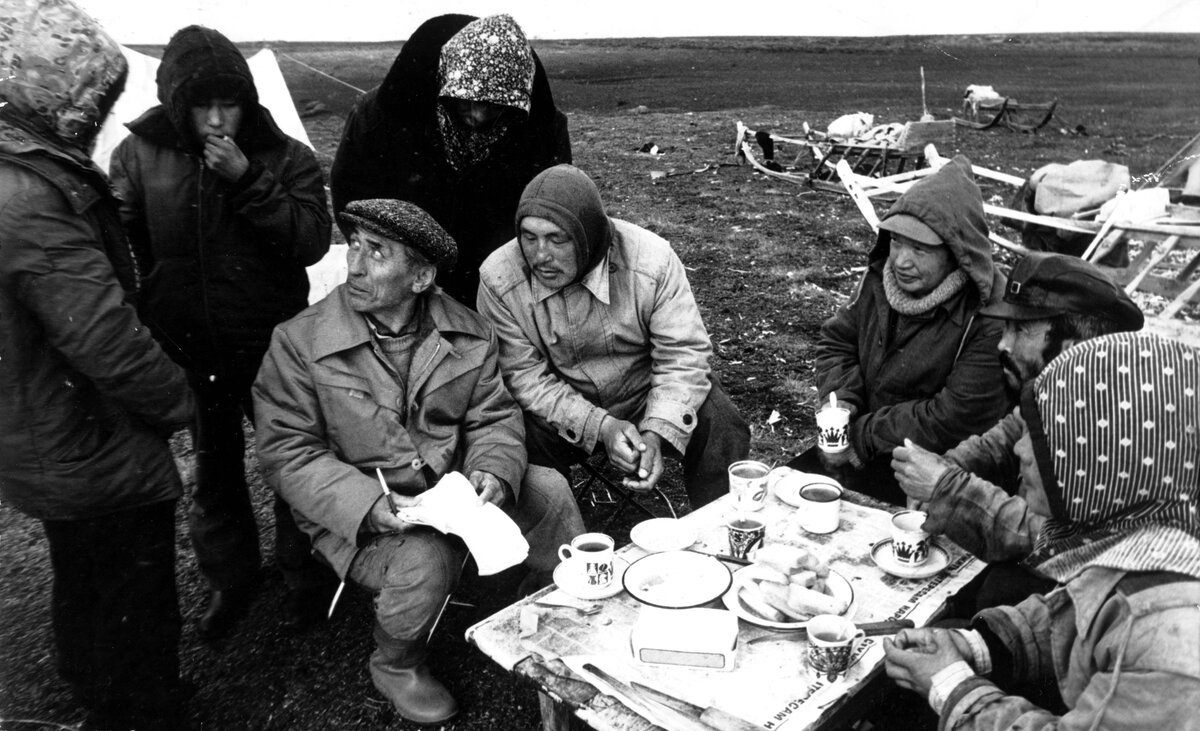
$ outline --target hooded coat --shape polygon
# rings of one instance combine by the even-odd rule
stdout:
[[[1003,416],[1008,406],[997,349],[1002,329],[999,321],[976,316],[979,309],[1003,289],[1002,276],[993,265],[980,191],[973,179],[969,161],[959,155],[936,174],[920,181],[899,198],[883,219],[903,213],[918,218],[939,235],[970,282],[943,303],[919,315],[901,315],[890,306],[884,292],[883,269],[890,252],[891,232],[881,229],[868,258],[868,268],[854,298],[821,326],[815,369],[821,403],[834,391],[856,411],[848,433],[851,447],[861,462],[890,461],[891,451],[906,439],[940,454],[972,435],[984,432]]]
[[[1066,351],[1048,365],[1022,397],[1021,411],[1028,426],[1051,516],[1027,562],[1037,571],[1063,584],[1049,594],[1030,597],[1016,606],[984,610],[973,620],[988,646],[992,668],[986,677],[970,676],[951,690],[941,711],[940,729],[1200,729],[1196,703],[1200,695],[1200,521],[1195,506],[1200,497],[1200,350],[1148,334],[1122,333],[1089,340]],[[1016,683],[1056,689],[1067,712],[1061,714],[1002,690]]]
[[[218,32],[192,25],[179,31],[166,47],[157,77],[159,104],[128,125],[132,133],[117,147],[112,162],[112,178],[121,199],[121,215],[143,265],[145,281],[141,313],[172,357],[192,372],[253,378],[274,327],[306,307],[309,289],[305,267],[319,261],[328,250],[331,228],[322,173],[312,150],[282,132],[258,101],[248,64],[237,48]],[[198,93],[202,97],[215,88],[240,99],[244,115],[235,142],[251,163],[249,169],[238,181],[227,182],[205,166],[202,141],[194,134],[188,108]]]
[[[137,268],[120,225],[116,204],[103,174],[88,158],[91,141],[124,83],[127,66],[119,47],[92,20],[68,3],[25,2],[0,21],[0,279],[0,498],[25,513],[41,520],[73,520],[97,517],[180,497],[182,487],[165,436],[190,422],[192,404],[184,373],[158,347],[132,306]]]
[[[514,237],[513,215],[522,192],[537,173],[553,165],[572,161],[566,116],[555,107],[548,80],[539,58],[533,53],[535,71],[527,115],[517,120],[484,158],[456,171],[444,152],[438,119],[439,67],[443,46],[476,17],[465,15],[442,15],[423,23],[404,45],[381,85],[361,96],[347,118],[331,172],[331,191],[335,214],[353,200],[377,198],[407,199],[427,211],[455,239],[460,253],[456,267],[439,272],[438,282],[449,295],[473,308],[479,283],[478,269],[487,255]]]

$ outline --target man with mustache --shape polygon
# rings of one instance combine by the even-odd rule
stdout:
[[[1019,409],[1015,409],[986,433],[968,438],[942,457],[909,441],[894,450],[892,464],[896,479],[910,500],[925,503],[929,516],[923,527],[932,534],[944,534],[985,561],[1000,562],[1020,559],[1029,553],[1040,528],[1040,518],[1030,512],[1019,479],[1022,453],[1018,446],[1029,434]],[[998,353],[1010,394],[1017,396],[1058,354],[1079,343],[1113,332],[1140,330],[1145,319],[1135,303],[1096,266],[1068,255],[1034,252],[1019,260],[1010,272],[1003,299],[984,308],[980,314],[1005,321]],[[1013,563],[989,567],[976,601],[979,606],[991,606],[1027,595],[1037,582]]]
[[[526,442],[531,463],[552,467],[563,473],[598,449],[603,449],[612,465],[627,475],[623,483],[634,491],[649,491],[659,482],[666,454],[681,459],[690,503],[697,508],[729,492],[728,466],[749,454],[749,428],[708,367],[712,348],[682,263],[666,241],[645,229],[607,215],[595,183],[582,171],[570,165],[558,165],[540,173],[526,186],[516,210],[517,237],[493,253],[482,265],[477,308],[495,326],[500,342],[500,362],[506,385],[526,414]]]

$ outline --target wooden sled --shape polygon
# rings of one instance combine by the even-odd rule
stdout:
[[[737,159],[747,161],[757,170],[765,175],[806,185],[815,189],[844,193],[844,188],[838,181],[836,169],[839,162],[846,161],[855,173],[869,177],[886,177],[917,169],[925,164],[924,149],[928,142],[945,139],[953,134],[954,124],[948,120],[930,122],[910,122],[905,124],[897,143],[861,142],[837,142],[827,139],[820,132],[806,132],[804,140],[769,134],[770,139],[781,147],[787,145],[811,157],[812,163],[807,172],[798,172],[799,156],[792,170],[776,169],[757,159],[753,143],[758,133],[738,121],[734,152]]]
[[[1122,243],[1141,244],[1128,267],[1121,269],[1107,269],[1130,296],[1138,292],[1152,294],[1167,301],[1165,306],[1155,314],[1146,314],[1146,329],[1200,348],[1200,322],[1184,319],[1185,308],[1200,305],[1200,226],[1196,220],[1175,215],[1167,219],[1148,223],[1107,222],[1082,257],[1095,263],[1114,247]]]
[[[1058,103],[1057,99],[1048,103],[1022,104],[1011,98],[1005,98],[995,102],[982,102],[977,105],[976,118],[972,120],[961,117],[954,117],[955,124],[969,129],[982,130],[1002,126],[1012,131],[1027,133],[1035,133],[1047,124],[1052,119]],[[991,115],[982,120],[978,118],[983,115]]]

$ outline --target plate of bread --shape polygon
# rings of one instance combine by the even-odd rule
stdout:
[[[825,560],[806,549],[782,544],[771,544],[758,549],[753,556],[753,563],[735,572],[730,590],[721,598],[726,607],[740,618],[756,625],[778,629],[802,629],[813,616],[824,614],[852,616],[854,607],[854,591],[847,579],[830,568]]]

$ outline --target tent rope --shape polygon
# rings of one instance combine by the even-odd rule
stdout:
[[[359,93],[366,93],[364,90],[329,74],[299,60],[285,53],[277,52],[280,57],[285,58],[306,68],[314,72],[330,79],[349,88],[354,90]]]

